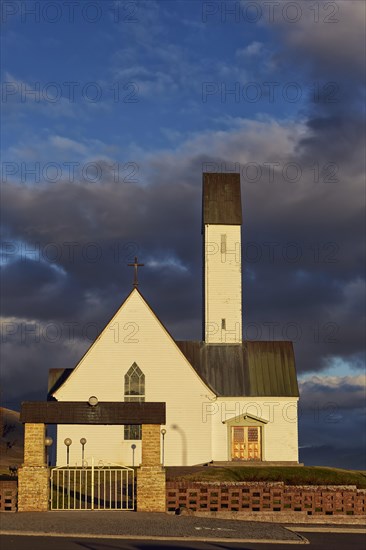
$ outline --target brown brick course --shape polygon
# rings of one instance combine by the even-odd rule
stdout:
[[[0,511],[16,512],[17,507],[17,480],[10,480],[8,481],[0,481]]]
[[[174,482],[167,482],[167,510],[172,511],[182,507],[196,511],[225,511],[246,513],[261,512],[305,512],[309,515],[366,515],[366,489],[358,489],[354,486],[287,486],[280,482],[269,483],[261,482],[224,483]]]

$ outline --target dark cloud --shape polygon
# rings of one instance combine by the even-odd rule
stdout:
[[[342,445],[337,446],[329,444],[330,445],[310,445],[299,448],[299,461],[303,463],[307,466],[318,466],[335,467],[347,469],[362,470],[366,470],[365,447],[360,446],[348,447],[345,445],[352,440],[349,437],[349,442],[342,441]],[[300,422],[300,434],[304,428],[302,420]],[[337,438],[338,433],[334,430],[334,437]],[[352,435],[357,437],[357,432]]]
[[[333,401],[324,401],[320,403],[314,400],[313,408],[302,413],[299,419],[299,447],[300,460],[307,465],[318,465],[339,467],[349,469],[365,469],[365,450],[366,444],[363,427],[365,421],[364,408],[351,410],[340,407]]]
[[[5,319],[2,323],[2,368],[1,372],[2,378],[2,392],[1,399],[5,407],[18,410],[22,400],[45,400],[47,395],[48,373],[48,368],[61,368],[74,366],[89,344],[86,340],[82,341],[76,337],[81,330],[78,326],[74,336],[70,336],[69,327],[56,322],[46,323],[24,319]]]
[[[222,163],[238,163],[241,170],[244,220],[243,235],[243,281],[244,323],[258,324],[259,331],[246,331],[247,338],[291,338],[295,340],[299,372],[327,367],[331,358],[340,357],[358,367],[363,347],[363,264],[362,141],[348,123],[347,140],[353,143],[353,157],[349,159],[349,147],[342,157],[332,125],[309,126],[310,121],[304,124],[280,123],[269,120],[261,122],[244,121],[231,131],[205,134],[196,137],[176,152],[158,154],[144,163],[145,184],[114,183],[108,172],[102,183],[95,185],[63,182],[46,186],[4,185],[3,196],[8,209],[4,219],[7,238],[17,243],[3,276],[4,304],[3,314],[8,317],[85,323],[92,320],[100,326],[107,321],[129,290],[132,274],[126,266],[136,254],[147,264],[141,271],[141,287],[148,300],[175,337],[200,339],[201,335],[201,171],[206,162],[221,167]],[[314,158],[321,168],[335,158],[343,170],[335,182],[314,181]],[[282,168],[295,162],[301,169],[299,181],[290,183],[284,177]],[[263,170],[259,182],[248,181],[245,167],[254,162]],[[322,151],[328,134],[333,134],[334,154]],[[269,183],[265,163],[273,163],[273,181]],[[269,332],[268,324],[275,324],[275,332]],[[24,262],[24,255],[27,248],[29,259]]]
[[[349,376],[314,376],[304,379],[300,384],[299,421],[299,432],[300,460],[307,465],[317,465],[332,466],[353,469],[365,469],[365,455],[366,439],[364,431],[366,398],[365,389],[365,374]]]
[[[364,46],[366,9],[364,3],[357,0],[340,0],[334,3],[313,5],[306,0],[300,0],[296,2],[297,12],[288,10],[288,16],[280,9],[275,10],[273,19],[268,19],[272,27],[278,28],[279,35],[279,43],[283,42],[285,48],[282,52],[282,56],[285,61],[296,61],[297,65],[308,70],[313,76],[333,80],[343,79],[345,74],[354,81],[359,81],[363,79],[365,60],[365,50]],[[296,24],[290,21],[291,18],[297,20]]]
[[[326,404],[334,406],[334,410],[329,414],[329,417],[338,417],[338,410],[357,409],[362,410],[366,404],[365,384],[366,380],[365,375],[355,375],[351,376],[322,376],[313,376],[300,382],[301,406],[302,410],[311,410],[316,402],[320,407]]]

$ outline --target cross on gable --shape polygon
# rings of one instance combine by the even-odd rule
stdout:
[[[136,258],[135,256],[134,263],[130,264],[126,264],[129,265],[127,266],[134,267],[134,281],[133,286],[136,288],[138,285],[138,267],[141,267],[145,265],[138,262],[137,256]]]

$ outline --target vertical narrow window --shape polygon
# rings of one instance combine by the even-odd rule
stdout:
[[[227,236],[226,234],[222,234],[221,237],[221,254],[226,254],[227,248]]]
[[[136,363],[134,363],[127,372],[124,381],[124,402],[145,402],[145,376]],[[141,440],[141,425],[124,425],[124,440]]]
[[[221,326],[222,330],[226,330],[226,320],[224,317],[221,321]]]

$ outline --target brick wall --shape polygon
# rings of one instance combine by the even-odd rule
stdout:
[[[160,425],[148,425],[142,425],[142,462],[137,471],[137,511],[156,512],[165,512],[166,506],[166,480],[165,469],[162,468],[160,454]]]
[[[223,483],[199,483],[167,482],[166,486],[167,502],[167,511],[173,511],[181,507],[198,511],[234,511],[251,513],[256,512],[305,512],[309,515],[366,515],[366,489],[358,489],[354,486],[287,486],[280,482],[267,483],[263,482]]]
[[[42,467],[36,466],[24,466],[18,470],[19,489],[18,496],[18,511],[47,511],[49,508],[49,470],[46,466]]]
[[[15,512],[17,508],[17,480],[10,480],[8,481],[0,481],[0,511],[4,511]]]
[[[166,490],[165,471],[162,467],[146,466],[141,466],[137,471],[137,511],[152,512],[166,512]]]
[[[18,511],[47,511],[49,504],[49,470],[46,464],[45,433],[45,424],[25,423],[24,442],[24,463],[18,471]]]
[[[148,465],[156,466],[161,463],[160,454],[160,425],[147,424],[142,426],[142,465],[145,466],[150,466]]]
[[[24,465],[40,466],[44,466],[46,463],[45,436],[45,424],[27,423],[25,424],[24,439]]]

